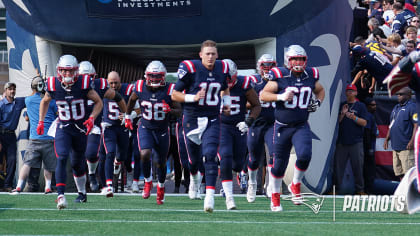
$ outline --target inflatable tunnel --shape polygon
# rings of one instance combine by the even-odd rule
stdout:
[[[308,55],[308,65],[319,68],[320,81],[326,90],[326,97],[319,111],[310,115],[310,123],[313,134],[313,158],[303,182],[309,192],[323,193],[332,184],[328,177],[335,148],[338,108],[343,95],[343,85],[349,82],[348,40],[352,26],[353,9],[356,4],[355,0],[225,0],[77,0],[67,1],[45,0],[41,1],[21,0],[3,0],[7,13],[6,22],[10,80],[18,84],[17,96],[27,96],[30,90],[29,80],[38,73],[48,76],[56,74],[55,64],[62,54],[67,53],[75,55],[79,61],[89,60],[94,64],[99,75],[103,77],[111,70],[119,71],[124,82],[132,82],[140,78],[147,63],[152,60],[161,60],[167,67],[169,72],[175,72],[181,60],[198,58],[199,44],[208,38],[218,42],[219,59],[229,58],[235,61],[240,69],[255,69],[256,60],[264,53],[269,53],[275,56],[279,65],[283,64],[284,49],[291,44],[298,44],[304,47]],[[294,165],[292,158],[289,165]]]

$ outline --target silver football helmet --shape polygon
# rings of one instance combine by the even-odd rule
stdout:
[[[296,72],[302,72],[305,70],[307,63],[307,56],[306,52],[304,48],[298,45],[292,45],[288,47],[284,56],[284,64],[288,69],[293,71]],[[296,59],[299,58],[303,58],[303,60],[295,60],[291,61],[291,59]]]
[[[229,67],[229,77],[227,79],[228,84],[229,88],[233,87],[236,83],[237,79],[237,65],[230,59],[224,59],[223,61],[227,63]]]
[[[86,75],[86,74],[92,77],[93,79],[96,75],[96,71],[94,67],[91,62],[87,61],[82,61],[81,63],[80,61],[78,72],[79,75]]]
[[[57,65],[57,72],[61,81],[68,85],[75,83],[77,79],[78,73],[78,64],[77,60],[74,56],[70,55],[64,55],[60,57],[60,58]]]
[[[146,68],[144,78],[145,76],[146,81],[146,85],[150,87],[156,88],[161,86],[165,86],[166,82],[165,81],[165,77],[167,72],[166,68],[162,62],[158,61],[151,61]]]
[[[257,73],[263,76],[267,74],[271,69],[277,65],[275,58],[270,54],[264,54],[258,59],[257,64]]]

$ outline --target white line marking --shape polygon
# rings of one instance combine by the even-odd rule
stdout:
[[[332,224],[353,225],[420,225],[420,222],[403,222],[399,223],[395,222],[333,222],[335,223],[316,221],[312,222],[302,221],[275,221],[271,222],[257,221],[256,222],[250,221],[198,221],[195,220],[191,221],[186,220],[182,221],[178,221],[164,220],[160,221],[146,220],[93,220],[71,219],[25,219],[18,218],[14,219],[0,219],[0,222],[69,222],[92,223],[159,223],[157,224],[166,223],[193,223],[216,224],[295,224],[318,225],[328,225]]]

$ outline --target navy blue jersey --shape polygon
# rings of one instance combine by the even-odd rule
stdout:
[[[294,92],[293,100],[290,102],[276,101],[275,118],[278,122],[285,124],[297,124],[305,122],[308,120],[309,113],[307,109],[316,83],[319,78],[319,73],[317,68],[307,67],[303,73],[297,79],[289,69],[282,67],[276,67],[271,69],[269,73],[277,84],[279,94],[284,93],[286,89]]]
[[[392,32],[394,33],[398,33],[403,39],[404,35],[404,30],[409,24],[411,20],[411,18],[415,16],[416,15],[407,9],[404,9],[403,11],[397,14],[396,15],[394,20],[392,24]]]
[[[185,90],[185,94],[195,94],[203,88],[206,90],[206,94],[205,98],[193,103],[184,103],[184,115],[187,115],[195,117],[212,117],[220,115],[220,107],[221,101],[220,92],[224,90],[228,87],[227,84],[226,79],[229,73],[228,65],[224,62],[219,60],[216,60],[213,70],[210,71],[202,65],[201,60],[186,60],[180,63],[178,71],[178,80],[175,86],[175,90],[182,92]]]
[[[98,94],[99,95],[101,99],[103,99],[105,94],[108,89],[108,84],[106,79],[104,78],[95,79],[91,78],[92,82],[91,81],[91,85]],[[102,111],[103,113],[102,109],[101,111],[98,115],[98,116],[95,120],[95,126],[96,124],[99,128],[102,120]],[[95,103],[91,100],[88,100],[88,104],[87,109],[89,115],[93,110],[94,104]]]
[[[113,100],[105,98],[103,100],[103,122],[105,122],[114,125],[121,125],[121,120],[119,120],[120,109],[119,108],[118,103]],[[124,83],[122,83],[120,88],[117,92],[122,96],[126,103],[128,100],[133,90],[134,86],[135,85]]]
[[[235,125],[245,119],[245,114],[247,113],[246,104],[247,103],[246,92],[253,88],[253,82],[249,76],[243,77],[245,76],[238,76],[236,84],[230,89],[230,95],[232,104],[231,105],[231,111],[229,116],[227,116],[222,113],[221,122],[227,124],[231,124]]]
[[[91,80],[89,76],[79,76],[76,81],[69,89],[65,89],[62,85],[61,81],[56,77],[49,77],[47,81],[47,90],[51,97],[56,100],[56,102],[60,123],[65,124],[76,124],[80,127],[83,127],[83,123],[87,118],[91,114],[87,112],[87,96],[88,92],[92,89],[91,84]]]
[[[261,107],[261,111],[258,118],[259,118],[263,117],[267,122],[272,123],[274,122],[274,110],[276,105],[275,102],[264,102],[260,100]],[[262,78],[261,75],[252,75],[254,76],[250,76],[254,83],[254,89],[258,95],[259,98],[263,89],[267,83],[269,81]]]
[[[391,71],[393,68],[393,66],[383,58],[379,55],[365,47],[354,47],[353,52],[353,53],[358,54],[362,57],[357,61],[357,63],[354,69],[355,71],[359,71],[365,69],[378,81],[382,82]]]
[[[157,130],[168,129],[169,125],[169,115],[163,112],[163,108],[164,102],[171,106],[172,102],[171,97],[175,84],[166,84],[165,86],[155,90],[150,89],[146,84],[144,80],[138,80],[135,85],[135,92],[138,98],[142,113],[141,124],[147,128]]]

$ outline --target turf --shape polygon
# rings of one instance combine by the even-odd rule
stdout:
[[[420,214],[406,215],[393,212],[342,212],[343,199],[336,199],[335,218],[333,222],[333,198],[325,198],[324,202],[319,213],[315,214],[311,209],[304,205],[298,206],[293,205],[290,201],[282,200],[283,212],[271,212],[269,199],[263,197],[259,198],[253,203],[247,203],[245,197],[235,197],[238,210],[227,212],[223,197],[215,197],[215,211],[211,214],[203,212],[203,200],[191,200],[184,196],[166,196],[165,204],[160,206],[156,205],[155,194],[150,199],[144,200],[138,195],[118,195],[108,199],[103,196],[89,194],[87,203],[72,203],[77,195],[67,195],[68,208],[60,211],[56,209],[55,199],[57,195],[23,194],[13,196],[1,193],[0,198],[0,235],[25,234],[40,235],[44,234],[53,235],[61,234],[72,235],[169,235],[254,235],[262,234],[267,235],[275,234],[294,235],[402,235],[406,233],[417,234],[420,230]]]

